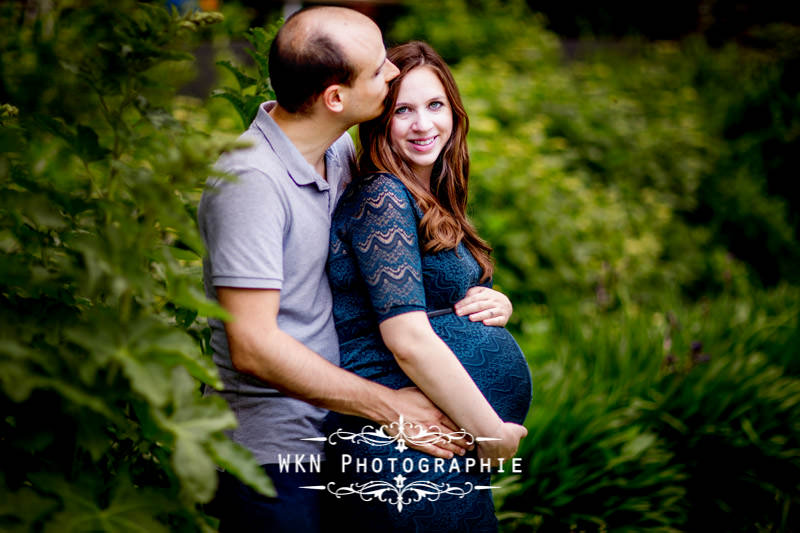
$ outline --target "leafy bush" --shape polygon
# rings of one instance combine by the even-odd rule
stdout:
[[[724,140],[713,166],[703,177],[698,192],[698,208],[686,215],[692,222],[709,225],[714,239],[750,265],[763,284],[774,285],[783,280],[800,281],[800,272],[796,267],[800,259],[800,197],[793,186],[800,160],[800,135],[796,120],[800,113],[800,85],[795,74],[800,63],[800,28],[784,25],[773,25],[754,30],[749,47],[729,45],[717,51],[711,50],[701,42],[691,42],[686,47],[685,59],[698,90],[711,134]]]
[[[526,469],[521,479],[514,481],[497,512],[505,531],[669,531],[685,521],[685,510],[679,503],[685,495],[681,466],[671,464],[672,453],[654,433],[636,423],[635,414],[629,407],[613,403],[605,394],[587,393],[580,379],[565,377],[573,372],[572,368],[553,363],[535,369],[536,392],[531,414],[526,422],[529,432],[518,453]]]
[[[676,132],[668,135],[670,119],[648,111],[624,92],[608,87],[594,88],[610,75],[602,68],[587,67],[573,77],[554,66],[537,68],[539,75],[531,76],[492,58],[465,59],[455,70],[471,119],[471,215],[495,249],[500,283],[519,301],[579,300],[603,308],[612,308],[624,302],[643,304],[657,300],[664,287],[687,289],[696,284],[723,283],[714,255],[706,253],[708,231],[684,224],[678,211],[688,202],[703,164],[698,155],[701,149],[682,146],[690,142]],[[598,173],[606,178],[598,179],[583,161],[584,153],[614,164]],[[667,155],[672,149],[696,160],[681,159],[687,170],[678,173]],[[650,172],[634,172],[634,160],[652,168]],[[583,130],[580,144],[566,130],[568,124],[572,131]],[[687,125],[694,120],[685,108]],[[611,115],[618,117],[601,127]],[[599,93],[598,100],[585,95]],[[671,107],[681,107],[672,99]],[[696,129],[696,139],[703,138]],[[628,157],[638,152],[639,158]]]
[[[2,477],[0,481],[0,524],[5,531],[190,531],[211,529],[212,524],[198,509],[214,495],[219,464],[265,493],[272,487],[247,451],[233,444],[223,433],[237,422],[223,401],[199,396],[199,384],[222,386],[205,348],[207,333],[196,320],[199,315],[223,316],[222,310],[206,301],[200,286],[199,261],[203,251],[192,213],[212,160],[232,140],[204,135],[174,117],[176,85],[191,75],[191,56],[184,51],[193,31],[219,20],[214,13],[171,14],[162,7],[145,3],[88,1],[29,13],[16,3],[2,5],[0,44],[2,127],[0,138],[0,301],[0,384]]]
[[[580,300],[588,306],[609,309],[627,302],[644,304],[658,300],[662,287],[690,292],[694,286],[722,285],[722,273],[716,270],[722,250],[705,253],[711,237],[706,229],[685,224],[680,212],[693,208],[699,182],[710,164],[706,155],[713,148],[698,114],[700,103],[687,75],[677,77],[662,61],[678,52],[669,45],[654,49],[650,57],[628,59],[613,66],[599,61],[564,64],[558,39],[543,28],[543,21],[518,1],[503,9],[491,2],[480,2],[473,11],[454,5],[432,17],[469,17],[471,26],[454,70],[471,119],[471,215],[485,237],[494,246],[498,269],[497,280],[516,302],[552,303],[556,300]],[[439,50],[460,42],[462,32],[453,32],[454,24],[442,20],[439,31],[425,34],[428,11],[418,7],[405,22],[398,23],[393,38],[424,38]],[[498,25],[509,38],[493,40]],[[468,43],[487,40],[494,44],[473,48]]]
[[[275,23],[268,32],[262,28],[251,28],[244,35],[253,47],[246,50],[255,63],[255,72],[250,73],[248,68],[242,65],[237,65],[229,60],[224,60],[217,62],[218,66],[222,67],[235,77],[238,87],[224,87],[213,92],[211,96],[225,99],[233,106],[239,116],[243,129],[247,129],[255,118],[260,104],[265,101],[274,99],[274,93],[269,83],[269,72],[268,68],[269,48],[273,38],[279,27],[279,23]]]
[[[519,339],[531,363],[535,397],[526,424],[529,431],[520,451],[526,471],[520,478],[504,477],[497,512],[506,531],[676,531],[793,531],[796,527],[800,438],[800,379],[783,368],[784,361],[796,359],[800,290],[786,286],[767,293],[727,295],[692,306],[665,297],[659,310],[636,311],[630,308],[599,314],[589,322],[575,320],[575,312],[563,307],[551,309],[549,316],[522,308],[527,326]]]
[[[784,170],[792,159],[794,90],[785,74],[792,48],[784,49],[784,59],[750,56],[738,47],[715,51],[698,43],[626,43],[566,61],[555,38],[521,2],[449,0],[446,9],[434,11],[417,3],[395,28],[392,40],[425,39],[451,61],[470,119],[471,215],[482,235],[495,247],[496,281],[516,305],[511,325],[530,362],[534,381],[534,397],[520,454],[527,469],[523,476],[501,478],[496,504],[506,531],[793,531],[800,499],[797,354],[800,349],[800,294],[795,286],[782,284],[768,291],[756,289],[764,270],[753,258],[780,265],[780,279],[795,262],[790,195],[776,191],[765,156],[769,146],[778,150]]]
[[[475,168],[472,174],[474,218],[498,249],[498,263],[513,266],[516,277],[533,261],[542,267],[536,275],[563,277],[548,266],[582,265],[584,279],[609,276],[628,285],[610,299],[649,292],[657,278],[693,298],[722,287],[720,276],[705,249],[731,253],[757,273],[759,282],[774,284],[783,279],[796,281],[800,236],[799,200],[789,187],[791,173],[797,166],[797,83],[789,73],[797,61],[798,31],[788,26],[763,29],[757,50],[732,45],[715,51],[696,39],[680,43],[649,43],[632,39],[615,45],[586,41],[581,48],[590,51],[567,61],[556,36],[545,30],[543,19],[520,2],[448,0],[447,8],[434,11],[415,2],[409,16],[395,24],[391,40],[426,39],[452,63],[474,125],[470,140]],[[499,179],[527,181],[531,187],[514,204],[522,207],[550,202],[547,185],[540,195],[535,189],[545,170],[554,182],[573,181],[586,192],[570,205],[546,207],[567,222],[570,215],[602,211],[609,224],[595,218],[590,226],[610,230],[597,244],[592,235],[548,251],[543,242],[553,231],[539,220],[543,235],[506,244],[505,231],[493,232],[504,223],[487,221],[485,213],[506,202]],[[504,256],[508,246],[526,245],[528,259]],[[570,283],[551,287],[551,293],[562,293],[575,285]],[[621,243],[620,220],[626,224],[626,244]],[[631,252],[632,266],[616,264]],[[603,200],[594,197],[613,195],[612,205]],[[606,254],[597,253],[608,241]]]
[[[509,531],[795,530],[799,497],[800,294],[795,286],[756,290],[743,264],[728,253],[730,228],[753,229],[744,240],[778,259],[777,275],[792,278],[796,204],[775,178],[793,167],[795,89],[788,75],[797,47],[746,60],[745,91],[730,93],[741,50],[640,43],[622,56],[608,53],[565,64],[557,39],[521,1],[448,0],[437,11],[420,2],[395,27],[392,40],[427,39],[452,63],[471,118],[472,217],[495,249],[498,284],[516,303],[512,326],[532,366],[535,394],[522,453],[525,474],[501,479],[496,499],[502,523]],[[29,14],[16,5],[0,6],[0,249],[0,329],[0,453],[0,528],[16,531],[212,530],[214,523],[197,510],[213,493],[219,464],[266,493],[270,484],[246,452],[223,437],[236,420],[222,403],[199,395],[198,385],[220,386],[199,317],[224,314],[201,294],[198,258],[204,253],[194,225],[194,209],[211,162],[234,136],[201,133],[207,117],[233,131],[235,116],[248,125],[256,104],[270,93],[264,74],[269,31],[250,30],[256,72],[225,62],[226,86],[216,94],[235,106],[236,115],[214,103],[174,97],[175,88],[194,74],[186,50],[193,33],[217,19],[213,14],[169,14],[159,6],[129,1],[110,5],[88,1]]]
[[[422,0],[412,0],[407,3],[409,10],[406,16],[394,21],[389,36],[389,44],[405,42],[414,39],[424,40],[433,46],[442,57],[451,65],[469,57],[474,58],[483,56],[500,58],[504,61],[525,66],[535,62],[549,64],[561,57],[560,43],[556,35],[544,30],[544,18],[532,12],[522,0],[441,0],[435,9],[431,9],[431,4]]]

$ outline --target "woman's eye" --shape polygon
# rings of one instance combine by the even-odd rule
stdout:
[[[407,113],[409,110],[410,109],[406,106],[400,106],[395,109],[395,114],[400,114]]]
[[[435,101],[430,104],[429,105],[430,109],[434,110],[438,110],[442,108],[444,106],[443,102],[437,101]]]

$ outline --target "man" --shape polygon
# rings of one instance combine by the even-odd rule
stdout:
[[[318,528],[320,492],[299,488],[323,483],[316,472],[279,472],[278,457],[319,456],[323,444],[300,439],[321,436],[321,425],[327,409],[364,417],[386,425],[403,418],[423,425],[456,428],[418,389],[392,390],[338,368],[338,343],[331,313],[331,297],[325,272],[331,215],[339,196],[351,176],[354,149],[346,129],[380,114],[389,82],[399,70],[387,60],[380,30],[369,18],[345,8],[319,7],[297,12],[281,27],[270,52],[270,77],[278,101],[263,104],[249,130],[241,137],[253,146],[221,157],[217,168],[235,176],[235,180],[211,179],[198,208],[199,225],[209,253],[203,265],[207,296],[218,301],[234,318],[228,323],[210,319],[214,356],[226,389],[218,393],[228,401],[240,424],[231,437],[252,451],[272,479],[279,494],[276,499],[262,498],[227,474],[222,475],[214,512],[221,514],[221,530],[313,531]],[[449,457],[461,448],[442,443],[439,447],[428,446],[423,450],[440,457]]]
[[[213,355],[226,388],[218,393],[229,402],[240,424],[231,437],[251,451],[273,480],[279,497],[264,498],[223,472],[213,512],[221,516],[221,531],[316,531],[319,526],[321,493],[299,487],[324,484],[318,472],[280,471],[278,458],[315,457],[322,453],[322,443],[302,439],[321,436],[321,424],[328,410],[360,416],[388,426],[402,418],[425,427],[435,425],[455,431],[457,427],[416,388],[392,390],[339,368],[338,340],[333,322],[331,296],[325,272],[329,243],[330,219],[339,196],[350,177],[355,151],[346,130],[381,113],[389,82],[399,71],[387,58],[380,30],[369,18],[346,8],[318,7],[303,10],[288,18],[273,42],[269,57],[270,79],[278,101],[265,103],[243,138],[253,146],[221,157],[217,167],[237,179],[211,179],[198,208],[199,226],[209,252],[203,266],[207,296],[218,301],[234,318],[227,323],[211,319]],[[493,316],[478,296],[459,301],[459,312],[479,321]],[[446,459],[465,450],[452,442],[411,447]]]

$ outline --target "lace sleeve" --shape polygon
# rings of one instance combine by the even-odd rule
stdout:
[[[379,322],[396,315],[412,311],[425,310],[426,306],[422,275],[421,255],[418,243],[416,205],[405,187],[391,175],[378,175],[363,184],[358,194],[358,208],[352,222],[352,249],[362,275]]]

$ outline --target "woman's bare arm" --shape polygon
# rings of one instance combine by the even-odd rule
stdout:
[[[434,331],[425,312],[414,311],[389,318],[380,323],[380,332],[385,344],[393,353],[400,367],[425,394],[446,414],[456,423],[475,436],[494,437],[501,440],[479,443],[480,456],[508,459],[515,454],[520,440],[528,433],[524,427],[516,424],[503,422],[486,399],[450,348]]]

